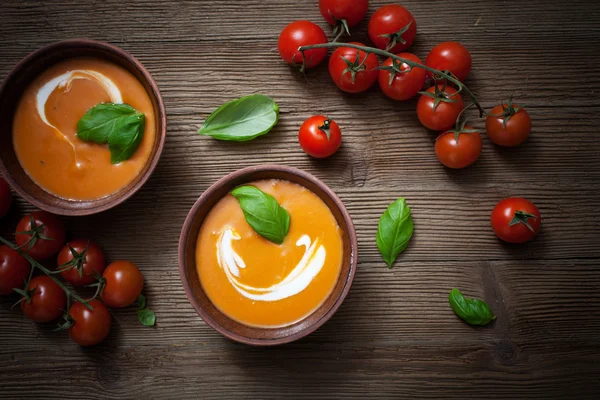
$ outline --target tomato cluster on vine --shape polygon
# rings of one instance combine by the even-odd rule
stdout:
[[[310,21],[294,21],[282,30],[277,47],[283,60],[304,72],[317,66],[325,60],[329,48],[333,49],[328,66],[331,79],[340,90],[349,93],[364,92],[378,82],[382,92],[395,101],[405,101],[420,95],[416,107],[416,114],[422,125],[428,129],[439,133],[434,145],[437,158],[446,168],[461,169],[474,164],[480,157],[482,150],[482,138],[478,130],[467,124],[465,113],[471,106],[476,106],[481,116],[486,116],[486,132],[491,141],[500,146],[513,147],[524,143],[531,131],[531,119],[524,107],[513,104],[512,97],[487,113],[464,83],[471,71],[473,57],[464,45],[454,41],[443,42],[433,47],[423,62],[418,56],[407,51],[417,35],[417,21],[408,9],[396,4],[384,5],[374,12],[368,22],[368,36],[374,47],[370,47],[358,42],[336,43],[344,35],[350,35],[350,29],[360,23],[367,15],[369,0],[319,0],[319,9],[326,21],[333,26],[334,41],[329,42],[322,28]],[[320,128],[314,121],[332,120],[323,116],[308,118],[300,128],[299,139],[302,148],[311,156],[321,158],[331,156],[341,144],[341,129],[333,144],[329,132]],[[519,242],[523,238],[532,239],[539,228],[540,217],[538,213],[518,209],[510,211],[512,218],[500,227],[497,217],[493,219],[494,230],[504,241]],[[516,239],[502,229],[512,232],[527,229],[528,235],[518,234]],[[471,100],[471,105],[465,105],[465,100]],[[524,209],[532,210],[521,202]],[[377,56],[384,58],[381,63]]]
[[[108,308],[121,308],[126,307],[138,301],[139,308],[138,315],[143,325],[154,325],[155,315],[145,307],[145,297],[141,295],[144,283],[143,276],[137,266],[130,262],[121,260],[106,265],[106,258],[100,246],[91,240],[83,239],[73,239],[67,242],[64,224],[57,216],[41,211],[35,211],[24,216],[19,222],[15,231],[15,244],[0,237],[0,291],[0,295],[7,295],[17,292],[20,296],[18,303],[24,315],[34,322],[43,323],[54,321],[62,316],[65,320],[59,325],[58,330],[67,329],[73,341],[83,346],[98,344],[106,338],[111,328],[111,316]],[[89,287],[94,289],[95,294],[89,298],[83,298],[73,288]],[[9,191],[0,195],[0,201],[10,203],[13,195]],[[47,268],[50,259],[56,255],[55,268]],[[0,186],[6,183],[1,177]],[[64,281],[58,279],[59,274]]]
[[[408,9],[396,4],[384,5],[375,11],[368,21],[368,37],[375,47],[368,47],[358,42],[350,42],[348,47],[336,42],[341,36],[350,34],[350,29],[358,24],[365,18],[368,8],[368,0],[319,0],[320,12],[328,23],[334,26],[335,41],[329,43],[322,28],[310,21],[294,21],[284,28],[279,38],[278,46],[280,54],[284,61],[299,68],[303,71],[317,66],[325,60],[328,48],[333,48],[328,67],[331,78],[338,88],[349,93],[358,93],[368,90],[377,80],[383,93],[390,98],[399,101],[408,100],[420,94],[416,109],[417,116],[422,125],[433,131],[441,132],[436,141],[435,151],[438,158],[446,167],[457,169],[464,168],[476,161],[481,154],[480,133],[472,128],[462,132],[460,127],[464,125],[465,91],[481,113],[485,112],[474,96],[463,83],[471,71],[472,55],[461,43],[451,41],[438,44],[428,53],[424,64],[416,54],[405,52],[412,45],[417,33],[417,22]],[[531,120],[525,109],[512,103],[512,99],[495,107],[486,116],[486,131],[491,141],[501,146],[518,146],[529,136],[531,129]],[[376,55],[388,57],[380,63]],[[451,160],[464,160],[457,163]]]

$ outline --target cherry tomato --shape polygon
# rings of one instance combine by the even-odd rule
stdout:
[[[278,49],[281,57],[287,64],[302,66],[303,60],[302,53],[297,49],[301,46],[327,43],[327,38],[325,32],[317,25],[309,21],[304,20],[300,20],[291,23],[284,28],[279,36],[278,45]],[[327,49],[313,49],[305,51],[306,62],[304,68],[310,68],[315,67],[323,61],[327,54]]]
[[[531,131],[531,119],[527,111],[523,108],[513,104],[511,99],[508,104],[502,104],[494,107],[491,111],[491,115],[486,118],[486,131],[489,138],[495,143],[502,146],[513,147],[517,146],[524,142],[528,137]]]
[[[459,81],[464,81],[467,77],[471,69],[472,61],[471,55],[464,46],[457,42],[445,42],[437,45],[431,50],[426,59],[426,65],[440,71],[446,70],[454,74]],[[433,74],[429,72],[426,74],[431,78]],[[444,80],[439,80],[438,83],[443,83]]]
[[[65,229],[63,223],[54,215],[41,211],[36,211],[23,217],[18,224],[16,229],[15,238],[17,245],[32,258],[39,260],[47,258],[57,253],[65,243]]]
[[[298,139],[302,148],[307,154],[316,158],[325,158],[330,156],[336,152],[340,146],[342,138],[340,129],[338,125],[335,121],[331,120],[324,116],[312,116],[305,121],[300,128]]]
[[[368,8],[368,0],[319,0],[319,8],[322,15],[330,25],[336,26],[336,30],[345,30],[343,20],[349,29],[350,28],[358,24],[365,16]]]
[[[458,131],[450,131],[443,133],[436,139],[435,148],[436,155],[440,162],[447,167],[454,169],[462,169],[474,163],[479,158],[482,148],[482,142],[481,135],[470,126],[464,126],[464,128]]]
[[[33,277],[27,289],[34,290],[29,300],[22,300],[20,304],[23,312],[27,317],[36,322],[49,322],[59,317],[62,313],[66,306],[66,294],[51,278],[45,275]]]
[[[370,39],[376,47],[394,53],[400,52],[406,50],[413,42],[416,35],[417,27],[416,21],[410,12],[400,5],[393,4],[383,6],[376,10],[369,21],[368,28],[368,34]]]
[[[27,260],[16,251],[10,247],[5,245],[0,245],[0,295],[7,295],[13,293],[13,288],[22,288],[27,280],[31,270],[31,266]]]
[[[524,243],[534,238],[540,229],[541,221],[541,216],[539,210],[533,203],[523,198],[514,197],[502,200],[494,208],[491,215],[491,225],[496,235],[502,240],[511,243]]]
[[[351,93],[357,93],[365,91],[371,87],[377,79],[378,73],[377,67],[379,66],[376,56],[372,53],[367,56],[364,51],[346,47],[339,47],[333,53],[329,61],[329,72],[331,77],[334,82],[341,90]],[[353,42],[352,44],[364,46],[364,44]]]
[[[69,313],[73,323],[69,328],[69,334],[73,341],[82,346],[88,346],[95,345],[103,341],[109,333],[111,326],[111,317],[107,308],[102,302],[97,299],[93,299],[88,303],[93,309],[92,311],[83,304],[79,302],[75,302],[70,308]]]
[[[91,284],[95,281],[94,271],[101,275],[106,267],[105,258],[103,253],[99,246],[94,242],[82,239],[76,239],[69,242],[62,248],[58,255],[57,264],[60,269],[67,269],[60,274],[65,280],[76,286],[83,286]],[[73,251],[79,255],[74,258]]]
[[[421,95],[417,104],[417,115],[421,123],[426,127],[432,130],[439,131],[444,131],[450,129],[455,123],[457,118],[464,106],[463,100],[460,94],[456,93],[456,89],[448,86],[444,89],[444,85],[437,85],[426,90],[427,94]],[[436,100],[439,103],[436,105]]]
[[[4,178],[0,177],[0,218],[4,217],[8,212],[12,203],[12,194],[10,188],[8,184]]]
[[[407,100],[413,97],[422,89],[426,79],[426,71],[420,68],[413,68],[408,72],[399,72],[397,70],[404,71],[411,69],[407,64],[396,62],[389,57],[382,65],[378,75],[379,84],[383,92],[389,97],[395,100]],[[401,53],[396,55],[415,62],[421,63],[421,60],[413,54],[409,53]]]
[[[136,301],[142,291],[144,282],[143,276],[137,266],[131,262],[119,260],[108,265],[103,275],[106,280],[106,284],[102,293],[101,297],[103,301],[108,307],[115,308],[121,308],[126,307]]]

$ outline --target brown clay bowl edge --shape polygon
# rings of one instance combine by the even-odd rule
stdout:
[[[310,174],[296,168],[278,165],[262,165],[247,167],[233,172],[220,179],[209,187],[199,198],[192,207],[187,215],[181,231],[178,250],[178,257],[180,277],[187,297],[190,302],[201,318],[210,326],[224,336],[234,341],[255,346],[273,346],[291,342],[309,335],[320,327],[333,316],[344,300],[350,290],[357,268],[357,235],[350,215],[337,195],[322,181]],[[347,276],[340,278],[345,279],[344,286],[335,302],[323,316],[306,328],[287,336],[271,339],[265,339],[253,338],[240,335],[225,328],[211,317],[205,310],[193,294],[186,272],[187,266],[186,260],[187,256],[186,250],[191,239],[196,243],[197,236],[192,238],[190,231],[195,218],[203,204],[222,188],[228,186],[231,182],[256,172],[280,172],[295,175],[315,183],[333,202],[342,214],[346,227],[351,253],[349,259],[350,264]]]
[[[1,157],[0,158],[0,171],[2,175],[19,195],[28,202],[38,208],[58,215],[75,216],[91,215],[105,211],[121,204],[135,194],[147,181],[156,168],[164,147],[166,136],[166,111],[164,103],[156,82],[137,58],[117,46],[104,42],[87,39],[69,39],[48,44],[32,52],[16,64],[7,75],[0,86],[0,99],[10,82],[18,77],[22,69],[31,65],[39,58],[56,50],[81,47],[85,47],[110,53],[122,59],[138,71],[145,81],[140,83],[148,86],[150,90],[148,94],[156,107],[155,111],[157,124],[157,141],[156,150],[141,175],[135,178],[137,182],[125,191],[117,192],[109,202],[94,207],[84,208],[65,208],[39,200],[24,189],[10,174]],[[49,194],[52,198],[56,196]]]

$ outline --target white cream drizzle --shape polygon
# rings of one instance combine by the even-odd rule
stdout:
[[[59,138],[69,143],[73,150],[77,159],[77,156],[75,147],[71,140],[56,127],[49,122],[46,116],[45,111],[46,102],[54,90],[66,87],[66,91],[70,90],[71,85],[73,80],[82,79],[93,80],[100,84],[109,96],[112,103],[123,104],[121,93],[118,87],[107,77],[101,73],[91,70],[73,70],[67,72],[52,79],[45,83],[38,91],[36,95],[36,106],[38,114],[41,120],[59,134]],[[77,160],[76,163],[77,167],[80,167],[81,163]]]
[[[318,238],[313,243],[308,235],[301,236],[295,244],[299,247],[304,245],[306,249],[302,258],[296,266],[281,282],[266,288],[257,288],[239,282],[240,270],[246,268],[245,262],[233,248],[233,241],[241,239],[240,235],[232,228],[228,227],[221,232],[217,241],[217,257],[219,265],[224,271],[229,281],[238,292],[251,300],[264,301],[278,301],[293,296],[305,290],[321,270],[326,258],[326,249],[318,243]]]

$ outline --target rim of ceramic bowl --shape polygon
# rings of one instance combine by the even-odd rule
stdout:
[[[18,194],[28,202],[38,208],[55,214],[69,216],[80,216],[96,214],[118,206],[134,195],[148,180],[154,171],[160,159],[166,139],[166,123],[167,117],[164,102],[157,84],[148,71],[138,59],[126,51],[115,45],[105,42],[88,39],[67,39],[48,44],[30,53],[18,62],[10,71],[0,86],[0,99],[4,96],[6,89],[11,82],[19,77],[23,71],[33,66],[37,61],[54,52],[80,48],[95,50],[108,53],[121,59],[135,69],[139,74],[136,78],[142,77],[145,82],[141,82],[145,87],[149,97],[156,103],[155,116],[157,123],[157,145],[156,150],[138,176],[134,178],[137,182],[127,189],[123,188],[107,197],[115,196],[111,200],[99,205],[83,208],[70,208],[59,206],[40,200],[23,188],[21,184],[12,177],[0,156],[0,172]],[[32,180],[34,184],[50,195],[60,200],[74,203],[93,202],[102,199],[80,201],[76,200],[66,200],[48,192]],[[65,60],[71,58],[66,56]]]
[[[187,215],[181,231],[178,249],[178,259],[180,276],[187,298],[202,319],[210,326],[224,336],[234,341],[250,345],[263,346],[273,346],[288,343],[302,338],[314,332],[332,317],[346,298],[353,282],[357,267],[357,237],[354,225],[350,216],[343,203],[339,198],[324,182],[312,175],[302,170],[287,166],[267,164],[263,165],[246,167],[228,174],[217,181],[204,191],[194,204]],[[321,317],[310,325],[298,331],[286,336],[267,339],[254,338],[238,334],[224,327],[209,315],[194,295],[186,274],[187,266],[186,260],[187,256],[186,250],[189,240],[197,241],[197,235],[191,238],[191,229],[195,218],[203,204],[232,182],[256,172],[278,172],[295,175],[313,183],[328,196],[339,210],[344,220],[346,227],[346,233],[349,239],[351,252],[349,260],[350,264],[348,275],[337,279],[345,279],[344,286],[334,303]],[[225,317],[229,317],[219,310]]]

